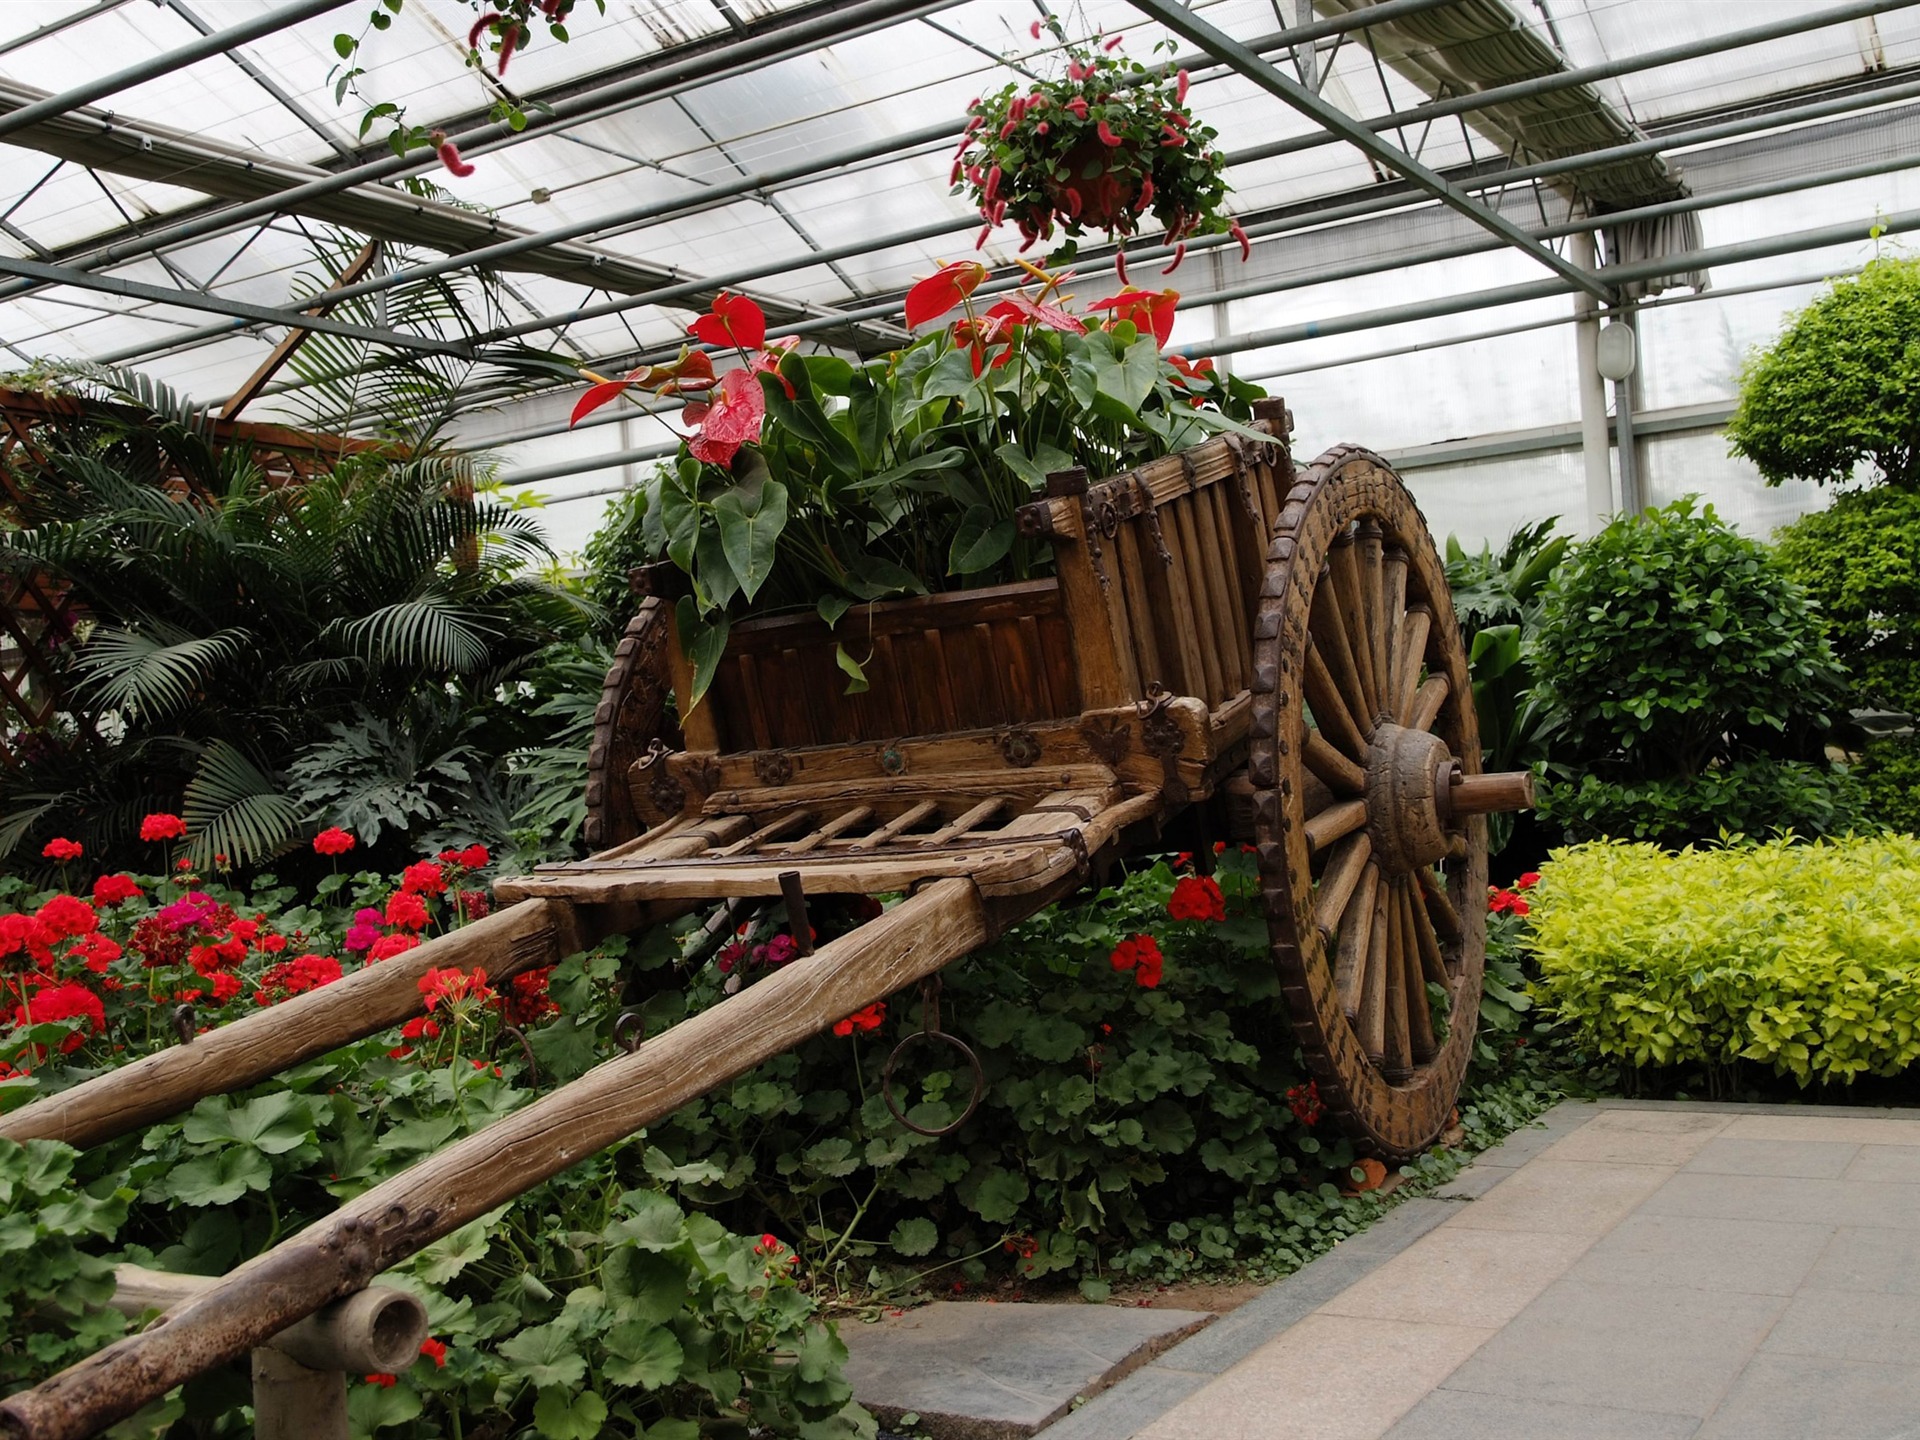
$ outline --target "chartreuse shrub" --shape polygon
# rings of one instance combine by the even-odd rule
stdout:
[[[1536,699],[1555,715],[1555,773],[1543,791],[1542,812],[1578,839],[1609,835],[1675,845],[1733,830],[1789,829],[1828,834],[1853,825],[1858,803],[1853,781],[1824,758],[1824,734],[1845,705],[1846,678],[1804,593],[1765,548],[1685,498],[1668,507],[1617,520],[1573,550],[1547,592],[1533,656]]]
[[[1531,897],[1530,938],[1542,1004],[1591,1049],[1634,1067],[1750,1060],[1803,1084],[1899,1074],[1920,1057],[1920,838],[1893,835],[1795,844],[1786,840],[1668,853],[1646,844],[1592,843],[1557,852]]]

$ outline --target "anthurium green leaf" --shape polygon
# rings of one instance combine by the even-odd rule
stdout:
[[[215,1152],[183,1162],[169,1172],[159,1186],[163,1195],[189,1206],[228,1205],[249,1191],[268,1189],[272,1182],[272,1170],[265,1156],[258,1149],[232,1144]]]
[[[947,352],[917,377],[919,402],[922,407],[938,400],[965,397],[977,387],[978,379],[973,373],[971,353],[964,349],[956,349]]]
[[[848,651],[843,643],[837,643],[835,649],[835,664],[849,678],[845,694],[856,694],[866,692],[870,686],[862,664]]]
[[[647,1389],[656,1389],[678,1380],[685,1355],[682,1345],[671,1330],[660,1324],[635,1320],[618,1325],[607,1334],[604,1342],[609,1358],[601,1364],[601,1373],[615,1384],[640,1386]]]
[[[977,573],[998,563],[1010,550],[1017,533],[1015,521],[1010,516],[996,520],[986,505],[971,506],[963,515],[954,535],[949,552],[949,573],[964,575]]]
[[[1161,372],[1157,346],[1151,336],[1145,336],[1125,345],[1117,356],[1103,346],[1095,346],[1090,350],[1098,393],[1117,403],[1129,416],[1138,414],[1152,392]]]
[[[845,596],[829,594],[821,596],[816,603],[816,612],[829,628],[833,628],[854,602]]]
[[[1253,429],[1215,411],[1203,409],[1191,409],[1183,412],[1182,420],[1197,425],[1210,432],[1236,434],[1248,439],[1267,443],[1273,438],[1264,432]]]
[[[690,493],[669,477],[661,487],[658,506],[649,510],[649,517],[657,515],[667,557],[683,571],[692,572],[700,525],[699,510]]]
[[[524,1329],[498,1346],[498,1353],[514,1372],[538,1387],[575,1385],[585,1376],[587,1362],[580,1352],[579,1337],[571,1326],[557,1321]]]
[[[768,479],[753,487],[737,487],[714,498],[712,509],[727,559],[746,599],[751,602],[772,571],[778,539],[787,522],[787,490],[779,483]]]
[[[850,487],[855,490],[877,489],[926,472],[952,469],[965,463],[968,453],[960,447],[943,447],[876,474],[863,478]]]
[[[542,1387],[534,1407],[535,1429],[547,1440],[593,1440],[604,1428],[608,1412],[606,1402],[598,1393],[590,1390],[571,1395],[565,1389]]]
[[[812,355],[803,359],[813,389],[822,393],[838,396],[848,396],[856,373],[852,364],[842,358],[831,355]]]
[[[703,616],[691,597],[682,596],[676,606],[676,622],[681,642],[694,671],[691,696],[686,700],[684,713],[691,713],[701,702],[713,679],[724,651],[731,621],[725,612],[717,612],[711,616]]]

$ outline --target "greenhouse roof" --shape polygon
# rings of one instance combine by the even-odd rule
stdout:
[[[689,311],[726,286],[756,295],[780,327],[842,349],[874,353],[900,343],[899,295],[940,260],[971,253],[979,218],[946,184],[967,101],[1015,70],[1046,72],[1058,50],[1029,31],[1047,0],[608,0],[604,15],[581,3],[565,45],[540,34],[503,77],[468,61],[473,9],[459,0],[411,0],[356,56],[362,100],[335,100],[336,33],[363,28],[376,0],[49,0],[9,7],[0,35],[0,335],[10,365],[46,359],[131,363],[204,403],[233,397],[366,237],[387,242],[336,310],[306,323],[351,343],[395,344],[465,360],[520,344],[605,370],[678,347]],[[1392,322],[1584,291],[1607,301],[1705,279],[1711,266],[1907,227],[1908,214],[1822,214],[1787,232],[1702,238],[1702,211],[1920,163],[1908,107],[1920,101],[1920,5],[1913,0],[1675,5],[1652,0],[1091,0],[1059,15],[1071,35],[1122,34],[1129,53],[1146,60],[1163,40],[1194,73],[1194,109],[1221,132],[1237,212],[1257,242],[1245,266],[1219,247],[1186,262],[1185,309],[1176,339],[1195,352],[1243,352]],[[1485,252],[1506,257],[1468,288],[1274,326],[1271,296],[1303,286]],[[477,333],[391,313],[381,299],[409,276],[497,270],[497,303]],[[426,149],[398,158],[359,116],[380,102],[456,137],[474,173],[456,178]],[[1605,215],[1605,265],[1579,261],[1567,241]],[[984,258],[1006,263],[1019,239],[1009,228],[988,237]],[[483,437],[496,443],[557,429],[550,417]],[[1092,250],[1079,263],[1090,289],[1112,284]],[[525,110],[523,131],[490,118],[503,100]],[[251,412],[269,419],[284,377]]]

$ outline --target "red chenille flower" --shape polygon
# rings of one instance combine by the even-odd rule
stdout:
[[[1174,888],[1168,907],[1170,916],[1176,920],[1191,921],[1223,921],[1225,917],[1224,898],[1219,886],[1212,877],[1188,876],[1180,879]]]
[[[946,262],[934,274],[919,281],[909,290],[905,300],[905,318],[909,329],[946,315],[974,291],[989,273],[986,266],[976,261]]]
[[[766,340],[766,323],[763,311],[751,298],[723,291],[712,301],[711,314],[697,318],[689,327],[689,332],[704,343],[717,346],[732,346],[744,350],[757,350]]]

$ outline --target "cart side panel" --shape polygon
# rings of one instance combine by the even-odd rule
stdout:
[[[1082,697],[1058,585],[1051,579],[854,607],[831,630],[814,615],[765,617],[735,624],[709,695],[720,753],[837,743],[884,742],[910,736],[1059,719],[1080,714]],[[842,645],[864,668],[867,690],[847,694],[849,677],[836,663],[835,646]]]

